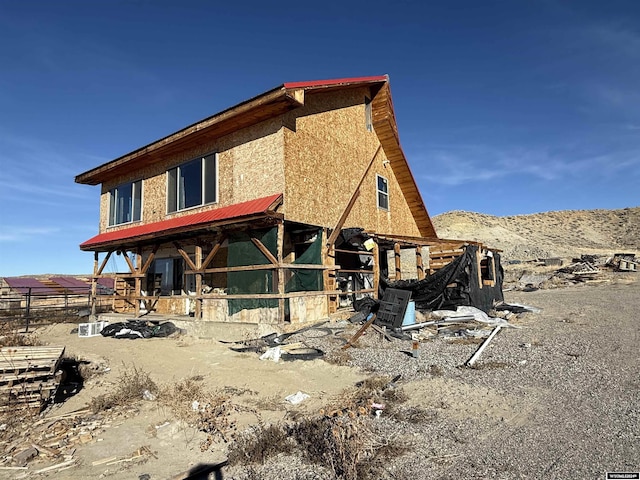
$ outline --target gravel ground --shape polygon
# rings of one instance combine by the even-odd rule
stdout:
[[[370,329],[356,348],[349,349],[348,363],[376,375],[401,376],[397,383],[410,397],[402,407],[410,421],[402,421],[383,415],[373,422],[376,433],[382,437],[397,438],[410,447],[408,452],[388,462],[382,478],[484,478],[507,479],[522,478],[603,479],[608,471],[640,472],[640,386],[638,344],[640,285],[633,274],[618,274],[610,283],[531,292],[506,292],[505,300],[543,308],[542,313],[525,313],[512,322],[521,328],[502,329],[472,369],[461,367],[478,345],[453,343],[441,338],[422,342],[418,359],[410,356],[411,342],[398,340],[386,341]],[[299,478],[322,478],[322,473],[289,458],[275,458],[260,470],[252,472],[255,478]],[[339,336],[311,331],[292,338],[331,351],[337,350],[341,344]],[[242,478],[236,469],[231,478]]]

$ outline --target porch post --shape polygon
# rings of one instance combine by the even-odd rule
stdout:
[[[141,249],[139,246],[135,254],[135,274],[136,274],[134,282],[135,282],[134,300],[135,304],[135,316],[136,318],[140,316],[141,285],[142,281],[141,282],[142,260]]]
[[[373,257],[372,255],[373,261],[373,287],[374,291],[372,296],[375,300],[379,298],[380,270],[379,253],[379,247],[377,241],[374,241],[374,245],[372,251]]]
[[[395,269],[395,280],[397,281],[401,280],[402,275],[401,274],[401,251],[399,243],[394,243],[394,247]]]
[[[277,293],[280,295],[284,295],[285,291],[285,286],[284,269],[282,269],[283,260],[284,256],[283,252],[284,246],[284,221],[279,221],[277,225],[277,259],[278,267],[276,271],[277,285]],[[283,298],[278,298],[278,315],[280,324],[285,322],[285,304],[286,300]]]
[[[202,246],[198,243],[195,247],[195,262],[196,270],[195,277],[196,299],[195,312],[194,319],[201,319],[202,315],[202,282],[203,278],[202,267]]]
[[[96,250],[94,253],[94,261],[92,281],[91,285],[90,302],[91,316],[94,320],[97,312],[97,301],[96,297],[97,291],[97,279],[99,267],[99,254]]]
[[[416,260],[417,276],[418,280],[421,280],[425,278],[422,255],[422,246],[418,245],[417,247],[416,245]]]

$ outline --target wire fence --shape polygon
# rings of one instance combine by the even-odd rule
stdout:
[[[18,292],[14,290],[0,296],[0,321],[10,321],[15,322],[17,326],[24,324],[26,328],[34,322],[49,321],[66,321],[85,317],[91,314],[92,305],[90,292],[72,288],[63,288],[53,293],[50,288],[28,287]],[[107,311],[111,309],[111,301],[97,297],[96,302],[96,313]]]

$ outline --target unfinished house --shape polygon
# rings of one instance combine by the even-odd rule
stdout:
[[[381,278],[402,279],[401,265],[402,251],[411,250],[414,276],[418,281],[460,255],[470,243],[439,241],[399,142],[388,76],[377,76],[333,80],[287,83],[266,92],[75,177],[78,183],[101,186],[99,234],[79,245],[82,250],[94,252],[93,296],[98,298],[97,281],[106,275],[114,278],[113,310],[137,316],[151,311],[168,315],[190,315],[195,321],[240,322],[279,324],[319,320],[363,295],[378,296]],[[480,246],[477,257],[480,286],[495,279],[495,265],[487,261],[487,250]],[[128,271],[109,274],[104,269],[113,255],[122,256]],[[423,259],[428,246],[436,246],[434,260]],[[388,268],[387,251],[392,251],[395,270]]]

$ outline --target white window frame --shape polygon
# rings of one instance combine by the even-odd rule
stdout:
[[[166,194],[166,212],[169,214],[180,212],[206,205],[218,203],[219,197],[219,165],[217,152],[213,152],[208,154],[197,157],[174,167],[167,171]],[[198,204],[180,208],[180,188],[179,181],[181,168],[195,161],[199,161],[201,170],[201,202]],[[206,188],[206,158],[213,157],[215,176],[215,181],[214,185],[215,193],[214,198],[207,201]],[[171,185],[171,171],[175,171],[175,185]]]
[[[142,180],[138,180],[134,181],[128,182],[119,185],[109,190],[109,197],[108,226],[118,226],[142,221],[143,190],[142,185]],[[118,191],[128,186],[131,186],[131,201],[130,214],[131,220],[117,222],[117,211],[114,211],[114,207],[117,203],[118,199]],[[138,212],[138,218],[135,217],[136,212]]]
[[[389,190],[389,183],[387,178],[381,175],[376,174],[376,200],[377,208],[386,211],[390,211]],[[379,183],[380,179],[383,180],[386,187],[386,191],[380,190]],[[387,205],[386,206],[381,206],[380,201],[381,195],[385,196]]]

